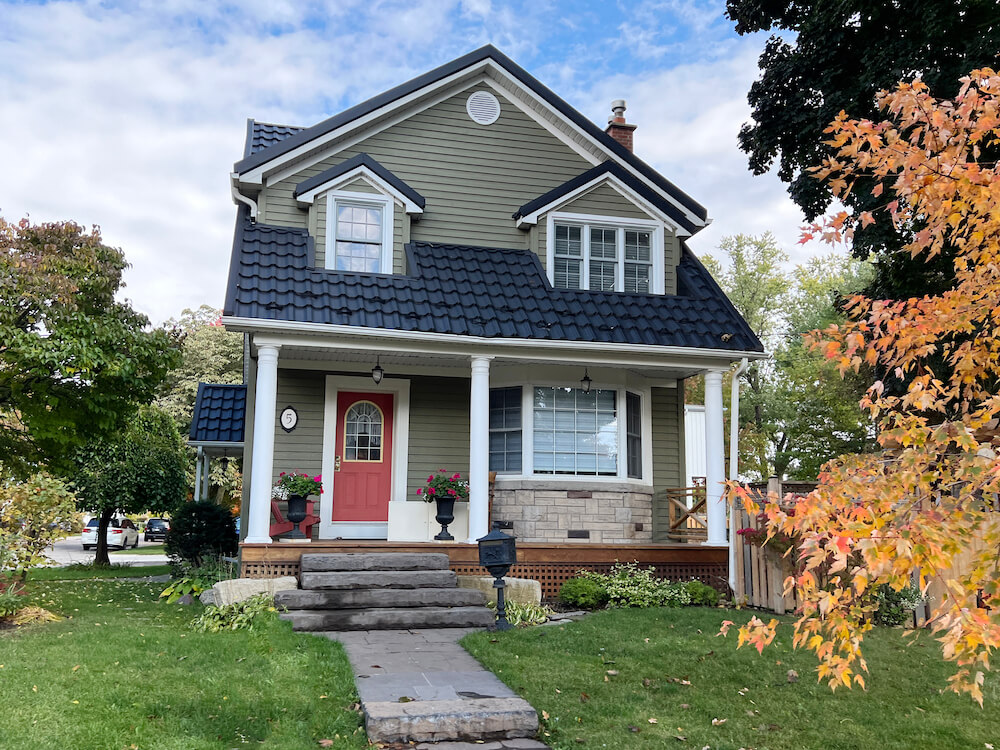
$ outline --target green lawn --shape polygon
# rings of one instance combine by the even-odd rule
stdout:
[[[161,555],[165,554],[165,543],[148,546],[142,546],[132,549],[113,550],[108,554],[112,555],[126,554],[133,555]]]
[[[170,574],[170,566],[166,564],[160,565],[143,566],[113,563],[109,566],[96,566],[92,564],[79,564],[62,567],[52,567],[31,569],[28,574],[28,581],[46,581],[92,579],[133,578],[140,578]]]
[[[869,665],[868,690],[838,690],[835,694],[815,680],[815,660],[809,653],[791,651],[791,625],[780,627],[776,645],[759,655],[751,647],[736,651],[735,631],[727,638],[715,636],[723,619],[745,622],[751,613],[704,608],[606,611],[594,614],[575,624],[469,635],[462,644],[539,711],[544,739],[557,748],[691,748],[777,750],[825,749],[900,750],[915,748],[1000,748],[1000,723],[997,712],[1000,695],[996,675],[987,680],[985,711],[967,698],[942,691],[951,668],[940,657],[939,644],[926,634],[908,648],[900,630],[881,629],[865,638]],[[789,683],[788,670],[796,669],[801,679]]]
[[[289,624],[273,619],[259,629],[207,635],[193,632],[186,625],[203,607],[171,605],[156,601],[164,584],[125,580],[40,581],[36,571],[29,582],[30,600],[67,618],[57,623],[0,632],[0,748],[39,750],[62,747],[78,750],[208,750],[253,747],[300,749],[319,747],[320,740],[331,739],[335,748],[364,748],[368,743],[353,705],[356,699],[351,670],[340,646],[323,638],[293,633]]]

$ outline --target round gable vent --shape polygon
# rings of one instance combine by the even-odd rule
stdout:
[[[467,113],[473,121],[481,125],[489,125],[495,123],[500,115],[500,104],[498,100],[492,93],[485,91],[477,91],[470,95],[467,101]]]

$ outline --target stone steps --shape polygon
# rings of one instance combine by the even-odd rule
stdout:
[[[364,704],[367,731],[372,742],[383,743],[405,743],[448,740],[481,741],[533,737],[539,728],[536,711],[522,698],[479,698],[467,700],[418,701],[406,703],[390,702],[369,702]]]
[[[486,628],[494,622],[494,613],[484,606],[446,607],[433,607],[424,606],[407,608],[377,607],[361,609],[307,610],[291,610],[281,613],[281,618],[292,622],[296,631],[318,632],[352,630],[404,630],[408,629],[470,627]]]
[[[304,554],[301,559],[300,589],[282,592],[276,598],[276,603],[287,609],[282,618],[291,621],[294,629],[308,632],[437,628],[489,627],[495,619],[492,611],[485,607],[485,597],[481,592],[457,588],[457,575],[450,570],[448,555],[436,553],[347,553],[343,554]]]

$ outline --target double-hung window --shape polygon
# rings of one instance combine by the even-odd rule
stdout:
[[[522,387],[505,388],[491,389],[489,399],[489,470],[501,473],[520,473],[522,468]]]
[[[332,270],[368,273],[390,273],[392,253],[392,202],[388,200],[368,199],[365,194],[351,194],[338,193],[330,195],[327,207],[326,267]]]
[[[655,282],[655,260],[657,251],[662,254],[662,246],[658,243],[653,229],[582,222],[556,219],[553,223],[552,262],[551,278],[554,288],[647,293],[662,291]]]

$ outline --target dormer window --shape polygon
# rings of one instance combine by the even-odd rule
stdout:
[[[330,270],[366,273],[392,273],[392,246],[393,206],[392,199],[371,193],[352,193],[336,190],[327,195],[327,227],[325,267]]]
[[[662,238],[657,235],[653,227],[628,226],[611,219],[604,220],[597,216],[584,221],[558,217],[552,220],[551,263],[550,280],[555,288],[638,293],[662,292],[662,286],[657,286],[654,265],[657,249],[662,255]]]

